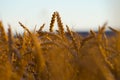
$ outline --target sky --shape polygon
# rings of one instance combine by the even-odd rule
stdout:
[[[6,31],[8,27],[7,26],[9,23],[11,26],[13,31],[15,31],[22,32],[23,30],[19,25],[18,23],[19,21],[23,23],[25,25],[31,30],[33,30],[37,25],[37,29],[44,23],[46,24],[44,30],[49,30],[49,26],[51,18],[52,15],[54,11],[58,11],[60,15],[64,26],[67,25],[73,30],[76,31],[87,31],[90,29],[97,30],[99,25],[101,25],[105,23],[106,22],[108,22],[108,25],[117,28],[119,28],[120,24],[120,0],[0,0],[0,19],[3,23],[5,27]],[[57,25],[53,28],[57,29]]]

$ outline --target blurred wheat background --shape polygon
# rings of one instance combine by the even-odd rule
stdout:
[[[74,1],[57,0],[53,1],[43,0],[0,0],[0,80],[120,80],[120,32],[119,28],[120,24],[120,0],[72,0]],[[87,31],[87,34],[81,33]]]
[[[68,25],[64,26],[63,25],[60,15],[58,12],[54,12],[52,16],[51,21],[49,27],[49,31],[44,31],[45,24],[41,25],[39,29],[37,30],[35,29],[31,31],[22,23],[20,21],[19,24],[23,29],[24,31],[23,35],[19,33],[13,34],[12,30],[11,25],[7,25],[9,26],[7,33],[5,32],[4,27],[2,23],[2,21],[0,21],[0,80],[119,80],[120,78],[120,62],[119,64],[120,56],[120,31],[113,28],[109,26],[105,22],[101,27],[100,25],[97,33],[92,30],[89,31],[89,35],[86,36],[88,37],[83,37],[79,34],[78,33],[71,30]],[[107,26],[112,32],[114,32],[114,36],[109,36],[109,37],[105,34],[105,30]],[[54,25],[56,21],[57,23],[58,29],[56,30],[54,29]]]

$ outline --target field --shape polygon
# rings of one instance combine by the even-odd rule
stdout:
[[[41,25],[39,30],[34,29],[36,30],[31,31],[24,25],[20,22],[19,21],[20,26],[24,28],[24,34],[18,34],[20,33],[12,34],[12,29],[10,25],[9,24],[8,32],[6,33],[3,25],[1,20],[0,22],[0,80],[120,80],[120,31],[106,25],[108,24],[104,22],[103,26],[99,26],[98,32],[94,32],[93,30],[90,30],[88,35],[85,37],[83,37],[79,34],[78,33],[71,30],[67,24],[66,27],[64,27],[60,16],[58,12],[54,12],[52,16],[49,28],[49,31],[43,31],[45,24]],[[109,28],[113,33],[114,31],[114,36],[106,36],[105,31],[106,27],[110,27]],[[58,30],[53,30],[55,21],[57,22],[58,26]]]

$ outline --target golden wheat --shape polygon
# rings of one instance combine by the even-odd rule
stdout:
[[[50,21],[49,31],[43,31],[45,24],[42,25],[39,29],[40,30],[36,30],[36,26],[33,32],[31,31],[25,26],[20,22],[19,21],[20,26],[24,28],[24,33],[20,35],[17,31],[16,34],[12,34],[12,26],[8,25],[9,26],[8,30],[8,34],[5,33],[4,27],[1,21],[0,22],[0,79],[3,80],[119,80],[120,78],[120,62],[119,64],[120,58],[120,31],[112,28],[113,27],[108,28],[114,32],[115,32],[115,36],[108,37],[105,33],[105,30],[107,26],[107,23],[105,23],[101,26],[99,27],[98,32],[93,32],[95,31],[91,30],[87,37],[81,37],[81,35],[76,32],[72,31],[66,24],[66,27],[67,31],[65,31],[60,15],[57,11],[52,14],[51,23]],[[58,28],[57,32],[53,32],[53,28],[55,23],[55,20],[57,20]]]

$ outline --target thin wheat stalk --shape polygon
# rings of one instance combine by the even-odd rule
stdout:
[[[90,35],[94,36],[95,38],[96,34],[93,30],[92,30],[90,30]]]
[[[76,40],[72,32],[69,28],[67,24],[66,26],[67,30],[70,35],[72,39],[72,42],[74,47],[77,52],[78,53],[79,53],[79,49],[77,45]]]
[[[9,24],[8,33],[8,48],[9,50],[8,59],[10,62],[11,63],[12,63],[12,59],[13,47],[12,49],[13,45],[13,42],[12,37],[11,28]]]
[[[64,32],[64,27],[60,16],[58,12],[56,12],[57,21],[58,25],[59,33],[63,38],[64,36],[65,33]]]
[[[44,57],[43,56],[40,44],[40,40],[39,42],[37,36],[33,35],[35,34],[31,34],[31,38],[34,46],[35,48],[35,53],[34,54],[35,58],[35,62],[37,66],[36,67],[37,71],[36,69],[37,74],[36,78],[40,76],[38,75],[42,75],[44,71],[46,66]]]
[[[19,22],[20,26],[24,28],[30,35],[31,33],[28,28],[24,26],[21,22]]]
[[[45,25],[44,23],[43,25],[39,27],[41,28],[37,31],[40,32],[43,30],[43,29]]]
[[[0,23],[0,39],[5,42],[7,42],[7,38],[3,25],[1,20]]]
[[[113,28],[109,26],[109,29],[118,34],[120,34],[120,31]]]
[[[52,15],[51,22],[50,23],[50,27],[49,31],[52,32],[53,32],[53,29],[55,21],[56,16],[56,12],[55,11]]]

